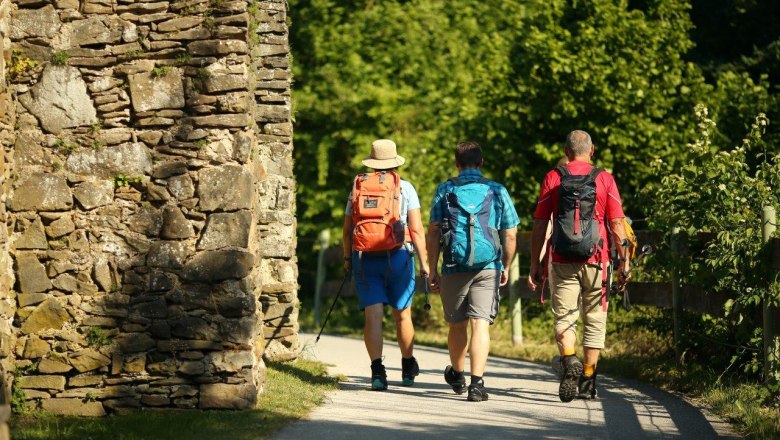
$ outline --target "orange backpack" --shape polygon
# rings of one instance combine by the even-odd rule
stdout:
[[[352,194],[353,238],[353,249],[360,252],[390,251],[403,245],[406,234],[405,227],[401,221],[400,202],[401,185],[399,175],[392,171],[377,171],[372,173],[359,174],[355,179]]]

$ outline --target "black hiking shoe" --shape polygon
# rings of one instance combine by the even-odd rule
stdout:
[[[419,366],[415,358],[411,357],[410,359],[402,358],[402,384],[405,386],[410,386],[414,385],[415,378],[419,373]]]
[[[553,372],[555,373],[559,380],[562,378],[563,374],[563,366],[561,360],[561,356],[557,355],[552,358],[551,364]]]
[[[583,372],[583,365],[576,355],[572,355],[568,356],[564,356],[562,360],[563,372],[560,382],[559,389],[559,397],[562,402],[571,402],[576,396],[578,392],[578,385],[579,379]]]
[[[387,376],[386,371],[384,366],[381,363],[376,365],[372,364],[371,367],[372,372],[371,381],[371,390],[377,391],[386,390],[388,387]]]
[[[474,402],[488,401],[489,396],[484,387],[484,383],[485,382],[481,381],[476,384],[472,384],[468,386],[468,393],[467,400]]]
[[[597,382],[596,375],[595,371],[591,377],[580,376],[578,384],[578,393],[577,397],[581,399],[595,399],[597,396],[596,386]]]
[[[455,393],[460,395],[464,393],[466,389],[466,382],[465,377],[463,372],[457,373],[450,364],[445,368],[444,375],[446,383],[450,385]]]

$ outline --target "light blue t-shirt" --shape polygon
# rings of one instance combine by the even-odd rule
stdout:
[[[408,227],[408,211],[414,209],[419,209],[421,208],[418,195],[412,184],[405,180],[401,179],[400,186],[401,184],[400,199],[400,218],[405,227]],[[352,193],[350,192],[345,211],[347,216],[352,216]]]

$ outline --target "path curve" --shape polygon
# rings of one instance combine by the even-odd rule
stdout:
[[[576,400],[566,405],[558,400],[556,378],[549,367],[535,363],[491,357],[486,370],[485,382],[490,396],[489,401],[475,403],[453,393],[443,380],[442,371],[449,362],[446,350],[417,346],[414,350],[422,371],[414,387],[401,387],[400,352],[394,343],[386,341],[384,350],[390,388],[383,392],[369,391],[369,364],[362,340],[325,335],[315,346],[313,335],[302,335],[303,347],[302,356],[329,364],[329,374],[339,374],[347,377],[338,391],[332,393],[324,404],[313,411],[308,418],[288,426],[271,437],[276,440],[297,439],[335,440],[438,439],[456,440],[545,438],[566,439],[609,439],[682,438],[691,439],[738,438],[729,425],[674,395],[637,382],[600,377],[600,398],[592,401]]]

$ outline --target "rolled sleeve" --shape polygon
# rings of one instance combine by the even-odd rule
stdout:
[[[507,230],[516,227],[520,222],[520,220],[510,196],[505,187],[501,186],[499,193],[502,206],[503,206],[501,218],[500,219],[499,230]]]
[[[559,183],[555,183],[555,171],[547,174],[544,180],[543,180],[536,208],[534,214],[535,219],[549,220],[553,212],[554,206],[554,190]]]
[[[622,208],[622,202],[616,183],[612,177],[608,186],[607,187],[606,216],[607,220],[616,219],[626,217]]]
[[[446,209],[444,198],[445,192],[444,183],[438,186],[433,199],[430,214],[430,223],[438,223],[442,222],[445,217],[445,213]]]

